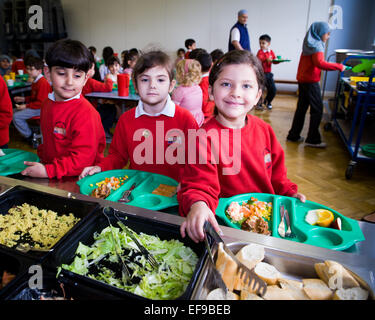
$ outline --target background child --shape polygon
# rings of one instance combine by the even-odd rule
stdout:
[[[177,104],[182,107],[190,111],[193,116],[197,122],[198,126],[202,125],[204,121],[204,117],[202,109],[202,105],[203,97],[202,90],[199,85],[201,78],[201,67],[199,62],[195,60],[191,59],[184,59],[177,64],[176,69],[176,78],[179,85],[173,92],[172,96],[172,100]]]
[[[185,46],[187,50],[185,54],[185,59],[189,59],[189,55],[192,50],[196,49],[196,43],[194,39],[193,39],[190,38],[185,40]]]
[[[105,135],[98,112],[92,106],[81,94],[88,76],[88,72],[91,66],[90,52],[81,42],[69,39],[56,41],[48,50],[46,54],[46,62],[48,66],[45,70],[47,79],[52,83],[53,91],[44,102],[41,112],[41,129],[43,137],[43,142],[38,148],[38,154],[42,163],[30,162],[24,162],[29,166],[20,173],[24,175],[42,178],[56,178],[60,179],[65,176],[78,176],[84,167],[96,164],[102,159],[105,146]]]
[[[293,196],[305,201],[305,197],[297,192],[297,185],[288,180],[284,160],[284,153],[270,125],[255,116],[248,114],[261,97],[264,80],[264,76],[261,65],[256,57],[248,51],[233,50],[227,53],[211,70],[209,80],[211,98],[215,101],[216,111],[216,116],[202,127],[208,132],[217,132],[218,140],[208,137],[207,146],[202,142],[203,150],[198,145],[196,154],[207,154],[207,164],[194,164],[188,163],[185,167],[184,176],[178,196],[180,207],[180,214],[188,217],[181,226],[181,233],[184,238],[187,232],[195,243],[204,239],[203,225],[207,219],[219,233],[220,231],[214,212],[218,204],[219,197],[230,197],[238,194],[256,192]],[[240,164],[229,163],[225,151],[233,155],[234,161],[240,161]],[[211,159],[211,147],[218,150],[219,159]]]
[[[81,172],[80,178],[102,171],[122,168],[130,161],[129,169],[146,171],[165,175],[179,181],[181,172],[185,165],[178,162],[168,161],[166,151],[170,146],[183,147],[187,148],[187,140],[180,136],[181,132],[187,137],[189,129],[198,129],[196,122],[188,111],[174,104],[169,95],[175,84],[173,77],[173,63],[166,53],[159,51],[152,51],[140,56],[133,72],[133,80],[140,99],[138,106],[124,113],[120,118],[116,126],[113,138],[108,152],[108,156],[96,166],[86,168]],[[167,137],[157,137],[157,132],[164,128],[163,134],[172,133]],[[185,141],[185,146],[181,144]]]
[[[179,48],[176,53],[177,55],[177,57],[175,61],[175,65],[176,67],[177,63],[185,58],[185,49],[181,48]]]
[[[20,50],[17,50],[13,51],[13,61],[11,69],[13,73],[14,71],[17,75],[18,74],[18,70],[22,70],[25,74],[26,72],[25,66],[23,58],[23,54]]]
[[[11,58],[5,54],[0,56],[0,76],[3,76],[9,74],[11,71]]]
[[[308,134],[305,142],[305,146],[322,148],[326,147],[326,143],[321,140],[319,128],[323,113],[323,104],[320,87],[321,70],[337,70],[342,71],[346,68],[341,63],[329,63],[324,60],[324,51],[325,43],[330,36],[330,28],[328,23],[324,22],[314,22],[310,27],[304,39],[302,52],[299,63],[297,74],[299,97],[291,128],[288,133],[287,140],[293,142],[300,142],[304,140],[300,135],[304,125],[305,115],[310,105],[310,120]]]
[[[276,94],[276,88],[273,77],[273,73],[271,71],[272,63],[278,63],[272,61],[276,59],[275,53],[270,49],[271,37],[266,34],[261,35],[259,39],[260,49],[257,53],[257,58],[261,61],[264,73],[265,73],[265,86],[267,90],[267,94],[264,100],[264,104],[268,109],[272,109],[272,102]]]
[[[40,115],[42,103],[48,96],[51,91],[51,87],[47,80],[42,74],[44,66],[44,63],[42,59],[34,57],[29,57],[27,60],[26,70],[29,75],[29,79],[32,81],[31,90],[31,96],[29,97],[15,96],[14,98],[16,109],[13,116],[13,122],[16,128],[27,141],[32,144],[33,133],[26,120]]]
[[[7,86],[3,78],[0,76],[0,149],[4,149],[8,147],[7,145],[9,141],[9,126],[12,120],[13,111],[12,104],[9,94]]]
[[[103,48],[102,55],[102,63],[100,67],[99,68],[100,77],[103,82],[104,80],[106,75],[110,72],[107,66],[107,61],[110,57],[114,55],[114,51],[112,47],[108,46],[107,46]]]
[[[113,83],[117,84],[117,75],[120,74],[120,68],[121,66],[118,57],[113,55],[107,59],[107,65],[109,72],[108,77],[111,79]]]
[[[127,73],[131,77],[133,69],[136,63],[139,56],[138,52],[133,50],[132,51],[128,50],[130,51],[126,51],[124,55],[123,68],[123,73]]]
[[[214,50],[210,53],[212,60],[212,64],[215,64],[217,60],[218,61],[224,54],[224,52],[220,49],[216,49]]]

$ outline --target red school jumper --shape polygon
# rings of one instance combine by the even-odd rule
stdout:
[[[26,97],[26,107],[32,109],[40,109],[44,100],[48,97],[48,95],[52,90],[52,89],[49,83],[45,77],[43,75],[37,82],[33,82],[31,86],[31,95],[28,97]]]
[[[268,62],[267,59],[270,58],[273,60],[277,58],[276,57],[275,53],[271,50],[269,50],[265,52],[261,49],[257,52],[257,58],[261,61],[264,72],[265,73],[270,73],[272,68],[272,62]]]
[[[98,81],[92,78],[89,78],[86,83],[82,90],[82,95],[84,96],[89,93],[94,92],[111,92],[113,87],[113,82],[109,77],[107,78],[106,78],[104,82]],[[92,105],[96,108],[97,108],[98,101],[96,100],[91,102]]]
[[[241,144],[233,139],[235,130],[222,126],[214,117],[201,128],[208,132],[212,130],[219,133],[219,143],[215,143],[215,148],[220,151],[218,164],[211,164],[211,138],[208,139],[207,150],[208,159],[207,164],[190,164],[185,167],[184,176],[181,182],[181,189],[178,194],[178,200],[180,204],[180,214],[186,216],[189,212],[192,205],[198,201],[204,201],[214,213],[220,197],[230,197],[238,194],[249,193],[266,193],[290,196],[297,192],[297,185],[291,182],[287,177],[287,172],[284,161],[284,152],[271,126],[262,120],[252,115],[247,115],[247,124],[240,130]],[[228,150],[231,157],[235,146],[237,150],[237,159],[241,165],[238,173],[230,175],[223,174],[223,169],[233,167],[231,163],[225,165],[223,159],[223,148]],[[223,138],[223,128],[229,133],[229,143],[221,142]]]
[[[203,76],[199,85],[201,87],[203,95],[202,109],[205,119],[206,119],[212,116],[214,112],[214,109],[215,105],[214,101],[210,100],[208,91],[209,83],[209,78],[208,76]]]
[[[0,76],[0,146],[2,146],[8,143],[9,141],[9,126],[12,120],[13,116],[13,112],[12,103],[9,94],[7,86],[3,78],[3,77]]]
[[[136,107],[124,113],[120,118],[116,126],[113,138],[107,156],[98,164],[103,171],[123,168],[130,159],[130,169],[145,171],[168,176],[180,182],[180,174],[184,167],[185,158],[182,164],[177,163],[173,164],[167,163],[166,150],[172,148],[172,144],[179,144],[174,146],[177,147],[185,142],[180,137],[182,131],[185,138],[186,136],[184,149],[187,150],[189,129],[198,129],[198,126],[194,118],[188,110],[176,105],[174,117],[169,117],[163,114],[155,117],[145,115],[135,118]],[[179,129],[180,133],[173,134],[168,138],[164,137],[170,129]],[[143,161],[141,157],[151,150],[149,161]],[[140,157],[138,156],[142,146],[146,146]],[[157,132],[163,126],[162,136],[158,135]],[[147,144],[147,152],[145,150]],[[187,151],[184,155],[187,156]]]
[[[74,99],[67,101],[52,101],[50,98],[46,99],[41,110],[41,129],[43,136],[43,143],[38,148],[38,155],[45,166],[49,178],[57,177],[59,179],[65,176],[78,176],[85,167],[95,165],[103,158],[103,154],[106,144],[105,135],[100,116],[93,106],[81,95],[79,99]]]

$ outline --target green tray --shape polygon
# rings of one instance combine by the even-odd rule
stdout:
[[[101,172],[91,176],[87,176],[76,183],[80,186],[80,192],[86,195],[90,195],[92,191],[96,188],[96,183],[111,177],[121,177],[128,176],[128,178],[120,188],[111,192],[109,196],[105,199],[116,202],[121,198],[124,191],[130,189],[133,183],[136,183],[136,186],[131,193],[130,200],[127,204],[152,210],[160,210],[178,205],[177,196],[168,197],[152,194],[152,191],[161,184],[171,185],[177,187],[178,183],[173,179],[163,175],[142,171],[127,169],[122,169],[120,170],[113,170]]]
[[[19,173],[24,170],[27,166],[22,162],[27,161],[39,162],[39,157],[34,153],[18,149],[1,149],[5,154],[4,156],[0,156],[0,175],[5,176]]]
[[[282,238],[278,233],[277,229],[280,222],[280,204],[284,205],[289,214],[292,232],[296,234],[296,238],[285,238],[285,239],[298,242],[326,248],[334,250],[344,250],[349,248],[357,242],[365,240],[364,236],[357,221],[346,217],[338,212],[318,203],[310,201],[302,202],[295,198],[270,194],[260,193],[249,193],[237,195],[229,198],[220,198],[218,206],[216,210],[216,214],[226,225],[234,228],[241,229],[240,224],[232,223],[225,213],[227,208],[231,202],[240,202],[247,201],[252,197],[256,198],[261,201],[272,202],[273,207],[270,221],[269,222],[269,229],[272,233],[272,237]],[[334,218],[340,217],[342,221],[342,230],[317,226],[312,226],[305,221],[305,216],[309,210],[315,209],[327,209],[334,213]]]
[[[272,62],[289,62],[292,60],[288,59],[273,59]]]

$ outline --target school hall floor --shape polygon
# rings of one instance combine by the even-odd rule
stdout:
[[[359,219],[375,211],[375,171],[370,163],[359,162],[356,166],[351,180],[345,179],[345,171],[351,158],[343,142],[336,131],[323,131],[323,126],[329,116],[324,115],[321,127],[322,138],[328,145],[327,149],[305,148],[302,143],[286,142],[286,136],[291,124],[297,101],[297,95],[278,94],[273,102],[273,109],[260,111],[254,110],[250,112],[271,124],[284,150],[289,179],[297,184],[300,192],[306,195],[307,199],[327,206],[353,219]],[[12,125],[10,131],[11,137],[9,148],[17,148],[29,151],[36,152],[25,143]],[[301,136],[306,137],[309,118],[307,114],[305,121],[305,126]],[[108,144],[105,153],[107,155]]]

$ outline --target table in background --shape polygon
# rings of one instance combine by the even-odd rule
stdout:
[[[127,96],[119,96],[117,90],[114,90],[110,92],[92,92],[85,95],[85,98],[89,100],[96,99],[106,99],[115,100],[116,102],[121,104],[122,112],[124,112],[136,106],[137,106],[138,102],[140,98],[137,94],[130,94]]]

